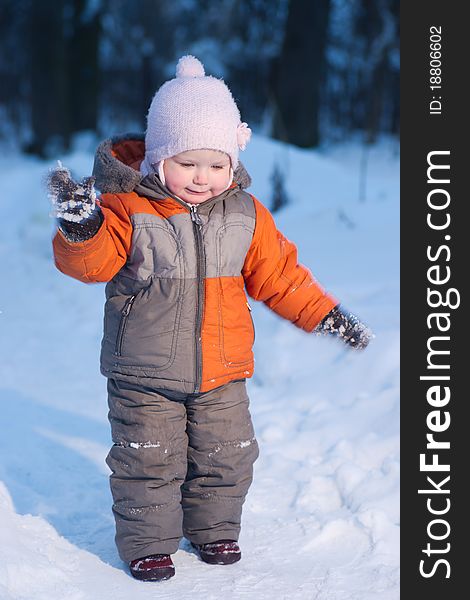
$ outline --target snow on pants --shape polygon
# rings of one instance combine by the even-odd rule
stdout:
[[[110,482],[113,499],[113,511],[116,523],[116,544],[121,558],[126,562],[152,554],[170,554],[176,552],[182,535],[198,545],[223,539],[238,540],[243,503],[252,480],[253,464],[259,454],[249,411],[249,401],[244,380],[236,381],[205,393],[191,395],[141,386],[109,378],[108,385],[109,419],[111,424],[113,444],[106,461],[112,471]]]

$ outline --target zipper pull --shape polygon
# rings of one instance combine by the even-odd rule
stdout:
[[[199,214],[195,205],[190,205],[190,210],[191,220],[199,226],[203,226],[203,222]]]
[[[131,296],[124,307],[122,311],[122,315],[126,317],[129,315],[131,308],[132,305],[135,298],[135,296]]]

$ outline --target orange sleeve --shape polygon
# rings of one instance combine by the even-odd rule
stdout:
[[[81,242],[69,242],[60,230],[56,231],[53,241],[53,248],[55,263],[58,269],[67,275],[86,283],[110,281],[126,262],[130,251],[132,235],[132,225],[128,212],[119,196],[105,193],[101,198],[99,203],[104,217],[104,221],[95,236],[88,240]]]
[[[256,224],[252,242],[246,257],[242,273],[244,277],[247,292],[253,299],[262,301],[274,312],[310,333],[316,326],[339,302],[321,287],[307,268],[298,263],[296,246],[277,230],[272,215],[257,199],[253,198],[256,210]]]

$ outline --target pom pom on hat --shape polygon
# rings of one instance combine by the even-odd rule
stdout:
[[[241,150],[245,150],[247,143],[250,141],[252,132],[247,123],[243,122],[237,128],[237,138],[238,146]]]
[[[177,64],[176,71],[176,75],[178,78],[185,77],[202,77],[206,74],[203,66],[201,62],[195,57],[191,55],[187,55],[180,58]]]
[[[193,55],[187,55],[180,58],[176,67],[176,77],[164,83],[156,93],[151,103],[147,118],[147,129],[145,137],[145,158],[140,169],[145,175],[155,165],[168,158],[189,150],[209,149],[226,153],[230,158],[233,171],[237,168],[239,150],[244,150],[251,136],[251,131],[246,123],[241,122],[240,113],[229,89],[223,80],[205,74],[204,65]]]

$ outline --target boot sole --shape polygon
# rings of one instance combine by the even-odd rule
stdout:
[[[166,567],[161,569],[138,572],[130,570],[132,576],[136,579],[140,581],[147,581],[152,582],[168,580],[175,575],[175,569],[170,567]]]
[[[237,562],[241,559],[241,553],[227,554],[222,556],[224,557],[202,554],[204,553],[199,552],[199,557],[200,555],[201,560],[208,564],[217,565],[226,565],[233,564]]]
[[[230,553],[222,554],[213,554],[207,553],[199,549],[195,544],[191,544],[196,551],[198,555],[202,561],[208,564],[215,565],[224,565],[233,564],[237,562],[241,559],[241,552]]]

